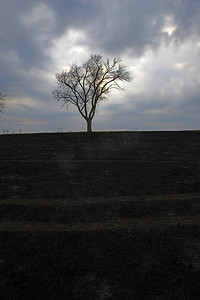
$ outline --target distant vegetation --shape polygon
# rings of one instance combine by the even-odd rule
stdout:
[[[0,113],[3,113],[5,108],[5,98],[6,96],[4,94],[0,93]]]

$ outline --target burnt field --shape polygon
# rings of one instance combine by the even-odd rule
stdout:
[[[200,131],[183,131],[181,132],[116,132],[29,134],[0,135],[0,299],[200,299]]]

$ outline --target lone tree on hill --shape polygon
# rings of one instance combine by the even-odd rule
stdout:
[[[0,94],[0,113],[3,113],[5,108],[5,103],[4,100],[5,102],[5,98],[6,96],[1,93]]]
[[[82,116],[86,120],[87,124],[87,132],[92,132],[92,121],[96,111],[97,103],[105,99],[107,95],[112,89],[123,90],[123,88],[119,86],[118,82],[130,82],[132,78],[131,77],[130,72],[127,71],[125,66],[121,64],[121,60],[115,57],[111,63],[108,58],[105,63],[102,60],[102,55],[91,55],[90,59],[83,63],[81,67],[74,63],[67,72],[66,70],[59,74],[56,74],[58,89],[53,91],[52,93],[57,101],[62,103],[62,107],[68,108],[69,104],[75,105]]]

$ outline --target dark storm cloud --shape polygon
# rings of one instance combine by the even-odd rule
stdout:
[[[22,21],[21,18],[22,15],[26,15],[27,11],[30,11],[33,5],[30,6],[30,1],[16,1],[18,2],[12,1],[1,1],[1,16],[2,50],[5,54],[12,50],[15,54],[20,60],[27,68],[32,66],[32,65],[41,63],[43,58],[38,47],[35,43],[35,39],[37,34],[36,28],[27,28]],[[39,32],[39,26],[38,29]]]
[[[52,0],[44,0],[44,3],[50,7],[54,12],[56,17],[56,28],[55,32],[57,36],[58,35],[62,34],[66,29],[67,28],[73,28],[80,29],[86,28],[88,24],[92,23],[99,14],[99,8],[101,5],[101,3],[97,1],[92,1],[76,0],[70,1],[72,0],[60,0],[56,1]]]
[[[77,28],[84,29],[88,23],[92,22],[93,17],[93,12],[95,4],[89,3],[85,3],[85,1],[38,1],[10,0],[1,0],[1,44],[2,74],[3,72],[2,84],[7,85],[10,80],[19,82],[20,86],[23,86],[22,82],[27,81],[28,77],[24,77],[24,73],[19,71],[24,70],[26,74],[30,72],[32,68],[46,69],[48,64],[51,63],[48,55],[49,49],[52,45],[52,41],[54,37],[58,38],[65,32],[71,28]],[[35,86],[30,75],[30,83],[29,88],[31,89],[32,85]],[[70,48],[70,44],[65,46],[66,48]]]
[[[199,11],[200,13],[200,4],[199,0],[184,0],[186,1],[173,0],[131,1],[133,0],[117,1],[102,1],[102,5],[98,13],[94,12],[95,16],[93,23],[90,28],[90,34],[94,40],[98,40],[102,47],[109,53],[122,53],[125,49],[129,48],[133,55],[140,56],[146,48],[150,47],[156,49],[163,41],[167,43],[173,38],[176,38],[177,42],[181,42],[181,40],[187,38],[193,34],[199,34],[200,26]],[[173,26],[173,22],[178,25],[178,30],[174,30],[173,34],[170,36],[165,32],[160,31],[166,26]],[[170,22],[169,17],[171,17],[171,24],[165,24]]]
[[[8,49],[14,49],[15,53],[26,68],[30,68],[33,64],[35,66],[44,65],[48,60],[48,47],[52,45],[52,38],[61,36],[68,29],[84,30],[93,44],[101,50],[113,55],[121,55],[126,50],[132,55],[141,56],[144,51],[149,47],[156,49],[164,39],[168,43],[172,38],[176,38],[177,42],[188,37],[192,34],[198,34],[200,29],[200,21],[198,15],[200,8],[199,0],[187,0],[183,1],[177,0],[145,0],[141,1],[125,0],[119,1],[113,0],[91,1],[80,0],[66,1],[62,0],[54,1],[53,0],[45,1],[3,0],[1,4],[1,9],[3,12],[1,18],[3,35],[2,38],[2,48],[5,52]],[[167,21],[166,17],[170,15],[173,17],[173,22],[178,24],[178,29],[170,36],[165,32],[160,31]],[[46,48],[46,52],[41,50]]]
[[[101,49],[113,54],[122,53],[125,49],[129,49],[133,55],[141,55],[147,46],[155,48],[159,46],[163,39],[168,40],[169,36],[160,31],[164,25],[166,16],[170,14],[174,16],[174,22],[179,24],[179,29],[173,33],[177,39],[186,38],[192,30],[198,33],[200,26],[198,16],[199,4],[199,0],[186,1],[162,0],[154,0],[150,1],[146,0],[140,1],[125,0],[119,1],[114,0],[108,1],[88,1],[80,0],[66,1],[62,0],[54,1],[22,1],[24,0],[7,1],[3,0],[1,5],[2,15],[2,30],[7,33],[3,37],[3,47],[13,49],[17,52],[24,64],[29,68],[32,64],[36,65],[44,63],[46,57],[45,53],[41,52],[40,46],[46,47],[47,51],[53,37],[60,37],[69,28],[85,30],[88,34],[93,43],[97,43]],[[50,10],[45,12],[46,16],[41,14],[41,18],[36,19],[28,26],[23,21],[23,17],[31,18],[30,12],[38,5],[38,9],[42,10],[42,3]],[[39,45],[37,41],[42,32],[47,35]],[[53,12],[52,16],[48,18],[49,12]],[[35,14],[40,12],[35,10]],[[48,32],[49,22],[50,27]]]
[[[200,32],[200,20],[199,16],[200,12],[200,4],[199,0],[194,0],[190,1],[188,0],[184,0],[179,2],[182,3],[179,5],[180,9],[181,10],[176,10],[175,18],[179,26],[176,32],[176,37],[180,39],[181,40],[183,40],[187,38],[192,35],[193,36],[199,36]]]
[[[41,47],[46,47],[46,51],[48,52],[48,48],[51,44],[52,38],[61,36],[66,30],[71,28],[84,29],[94,19],[95,5],[91,2],[87,4],[85,1],[41,1],[3,0],[1,4],[1,9],[2,13],[1,20],[2,25],[1,26],[3,45],[3,49],[14,49],[27,67],[38,64],[43,63],[46,55],[41,51]]]

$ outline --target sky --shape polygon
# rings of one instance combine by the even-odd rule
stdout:
[[[0,0],[0,92],[6,95],[6,109],[0,116],[0,133],[7,132],[23,133],[36,132],[86,131],[86,123],[77,110],[76,106],[69,106],[68,110],[62,109],[52,96],[52,91],[57,88],[55,74],[70,67],[74,63],[80,65],[94,54],[101,54],[105,60],[120,57],[123,63],[131,73],[133,77],[131,83],[124,84],[125,92],[114,91],[108,95],[108,99],[99,103],[93,122],[93,131],[126,130],[183,130],[200,129],[200,0],[39,0]]]

